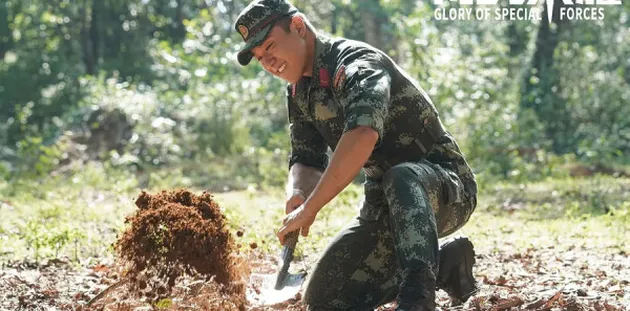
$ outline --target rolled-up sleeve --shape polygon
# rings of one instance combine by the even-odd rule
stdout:
[[[373,128],[379,135],[378,145],[383,135],[385,120],[387,116],[390,94],[391,77],[385,67],[378,60],[368,60],[358,59],[341,68],[344,81],[337,86],[336,90],[339,95],[339,99],[344,111],[344,133],[359,126],[365,126]]]
[[[294,163],[299,163],[319,169],[323,171],[328,165],[327,146],[324,139],[314,126],[295,105],[292,98],[288,92],[287,99],[289,121],[289,125],[291,145],[291,152],[289,162],[289,169]]]

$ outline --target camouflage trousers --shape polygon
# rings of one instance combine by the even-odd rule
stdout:
[[[339,233],[327,247],[308,277],[304,294],[304,301],[310,311],[337,310],[371,310],[396,298],[401,280],[402,269],[424,265],[430,267],[437,276],[439,239],[456,231],[466,223],[476,206],[476,197],[469,197],[456,174],[428,161],[402,163],[389,169],[380,180],[367,180],[365,184],[365,197],[359,215]]]

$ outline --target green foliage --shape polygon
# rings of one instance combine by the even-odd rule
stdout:
[[[66,224],[54,223],[49,222],[41,223],[42,220],[47,220],[47,217],[42,215],[40,219],[33,220],[29,220],[23,227],[19,229],[21,233],[21,238],[26,243],[27,249],[33,250],[33,256],[37,262],[42,256],[49,257],[58,258],[61,250],[69,246],[74,246],[74,259],[78,260],[77,242],[86,237],[82,229],[75,227],[70,227]]]
[[[103,161],[110,166],[127,169],[142,176],[144,186],[164,185],[203,186],[218,189],[275,187],[284,183],[289,149],[284,83],[264,71],[256,61],[244,68],[236,63],[236,51],[244,43],[233,29],[232,21],[248,1],[209,0],[202,2],[170,1],[110,0],[75,3],[70,1],[8,0],[0,8],[0,34],[6,34],[0,44],[0,175],[11,180],[47,177],[75,161]],[[454,134],[482,182],[500,179],[522,182],[566,175],[562,170],[567,161],[628,164],[626,154],[630,151],[629,94],[630,68],[626,61],[630,55],[628,45],[618,43],[630,40],[627,3],[617,11],[608,10],[603,22],[571,23],[550,29],[555,39],[549,68],[533,67],[542,47],[535,44],[542,25],[538,22],[436,21],[433,16],[434,4],[406,0],[376,1],[363,5],[355,1],[333,0],[315,4],[307,1],[294,1],[319,30],[355,39],[366,40],[391,54],[431,96],[450,132]],[[130,126],[129,136],[121,135],[112,145],[101,142],[116,132],[95,116],[121,113]]]
[[[577,218],[609,215],[620,220],[627,216],[628,208],[627,200],[629,188],[626,178],[615,178],[608,176],[595,175],[590,178],[566,178],[548,179],[544,181],[525,183],[497,183],[489,185],[484,193],[490,198],[485,203],[489,211],[496,211],[528,208],[530,212],[529,219]]]
[[[173,303],[172,299],[168,298],[164,298],[162,299],[161,299],[157,302],[156,302],[154,306],[159,310],[160,309],[166,309],[172,306],[173,304]]]
[[[12,169],[11,174],[6,177],[9,179],[14,179],[17,175],[28,178],[37,178],[46,176],[54,170],[58,165],[62,154],[60,146],[56,144],[49,146],[43,145],[41,137],[28,137],[17,143],[16,157],[21,160],[15,162],[18,164]]]
[[[0,212],[4,217],[0,218],[0,254],[7,259],[35,258],[33,259],[66,257],[72,259],[100,256],[109,252],[109,246],[117,234],[124,226],[124,219],[134,208],[134,196],[138,195],[138,182],[134,175],[127,171],[119,170],[96,163],[90,163],[79,170],[56,174],[49,177],[35,180],[21,179],[10,182],[0,182]]]
[[[561,82],[563,86],[561,96],[566,99],[570,106],[568,117],[578,123],[575,131],[572,135],[579,141],[575,146],[576,152],[579,156],[594,162],[607,163],[622,160],[630,151],[630,121],[626,116],[630,115],[630,86],[628,81],[623,78],[623,67],[611,66],[609,50],[599,51],[593,46],[579,46],[575,43],[571,48],[568,43],[563,43],[558,48],[557,53],[559,60],[557,66],[571,72],[588,72],[593,73],[581,79],[574,74],[562,75]],[[625,51],[614,51],[615,55],[630,54],[630,48]],[[630,32],[626,31],[622,36],[630,40]]]
[[[69,177],[73,185],[64,185],[54,179],[31,185],[16,186],[25,189],[34,189],[30,193],[23,191],[7,191],[7,187],[17,187],[0,184],[0,195],[12,203],[10,208],[6,203],[0,203],[0,210],[4,217],[0,221],[0,260],[30,257],[39,259],[61,257],[84,259],[112,254],[109,246],[124,228],[124,217],[134,211],[133,202],[138,193],[134,185],[138,181],[126,173],[104,168],[89,167],[86,171]],[[588,179],[561,178],[520,184],[511,182],[487,183],[479,199],[479,205],[469,224],[464,228],[465,234],[475,237],[480,245],[487,245],[483,237],[518,232],[516,240],[512,241],[517,246],[527,248],[533,243],[553,244],[549,236],[579,237],[582,244],[600,238],[616,250],[628,249],[622,241],[629,234],[630,214],[628,179],[596,176]],[[213,194],[228,219],[229,228],[242,251],[250,250],[250,243],[257,243],[257,250],[276,255],[281,249],[275,234],[284,214],[284,196],[278,188],[261,191],[252,187],[247,190]],[[335,234],[357,215],[362,191],[360,185],[351,185],[320,211],[308,238],[301,238],[297,255],[311,263]],[[245,233],[240,238],[236,234],[237,229]],[[205,188],[193,189],[197,193]],[[78,188],[74,182],[84,185]],[[158,187],[149,191],[162,190]],[[514,228],[528,228],[518,231]]]

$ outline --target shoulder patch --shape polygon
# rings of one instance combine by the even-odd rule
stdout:
[[[340,85],[344,82],[345,78],[345,65],[342,65],[337,72],[334,79],[333,85],[335,89],[339,89]]]

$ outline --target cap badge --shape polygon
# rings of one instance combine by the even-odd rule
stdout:
[[[238,26],[238,29],[244,40],[247,40],[249,33],[249,32],[248,28],[244,25],[243,26],[242,24]]]

